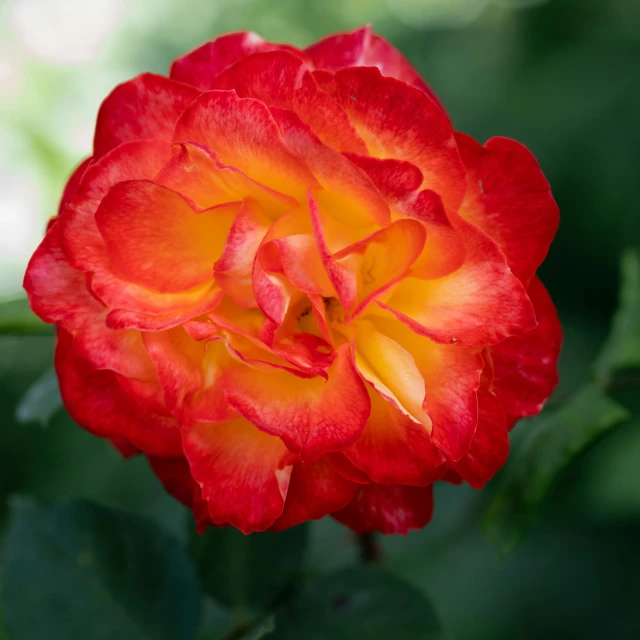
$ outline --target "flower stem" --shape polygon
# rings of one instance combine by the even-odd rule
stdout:
[[[375,563],[380,562],[382,555],[382,549],[375,536],[375,533],[370,532],[366,533],[358,534],[358,542],[360,550],[360,560],[364,563]]]

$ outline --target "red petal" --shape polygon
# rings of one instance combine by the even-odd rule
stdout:
[[[95,213],[101,201],[113,185],[126,180],[152,179],[171,157],[171,147],[168,143],[153,141],[139,141],[122,144],[91,164],[83,175],[73,198],[59,219],[62,246],[72,266],[84,270],[93,270],[104,267],[106,258],[104,244],[95,222]]]
[[[492,138],[483,147],[470,137],[463,134],[456,134],[456,140],[466,167],[469,186],[460,212],[463,217],[490,235],[505,253],[510,268],[526,287],[538,267],[543,261],[559,225],[559,211],[551,193],[550,188],[535,158],[527,148],[515,141],[505,138]]]
[[[94,143],[94,157],[99,158],[119,144],[136,140],[149,139],[171,141],[176,121],[191,102],[200,94],[199,90],[182,83],[159,75],[146,73],[117,86],[103,102],[98,113]]]
[[[196,527],[199,532],[204,531],[211,522],[208,511],[208,505],[202,498],[202,491],[191,475],[189,464],[185,458],[171,458],[152,456],[147,457],[152,470],[160,480],[168,493],[192,510],[196,521]]]
[[[244,419],[238,418],[229,422],[218,424],[197,423],[194,427],[184,432],[183,441],[185,455],[190,463],[192,476],[202,489],[203,499],[207,501],[211,518],[215,525],[227,523],[246,533],[265,530],[270,527],[282,512],[290,479],[292,458],[280,439],[261,432]]]
[[[388,76],[407,83],[425,92],[444,111],[435,94],[401,53],[379,35],[372,33],[370,26],[366,26],[350,32],[335,34],[323,39],[307,48],[306,52],[310,57],[316,69],[324,69],[336,71],[346,67],[365,66],[377,67],[384,76]]]
[[[205,283],[213,278],[213,263],[222,252],[225,240],[238,206],[234,204],[224,205],[196,213],[181,196],[166,188],[149,181],[127,181],[114,186],[103,199],[96,213],[96,222],[105,242],[110,265],[116,275],[123,279],[162,293],[177,293]]]
[[[416,332],[443,343],[457,343],[461,346],[474,346],[495,344],[510,336],[523,334],[535,326],[535,318],[532,305],[521,282],[512,274],[506,263],[506,259],[494,241],[476,227],[458,219],[455,226],[464,239],[467,255],[464,264],[450,275],[430,280],[406,279],[400,284],[387,304],[377,302],[383,307],[391,311]]]
[[[369,398],[364,384],[356,372],[346,345],[337,350],[333,365],[328,371],[328,382],[320,377],[304,379],[285,372],[262,372],[246,367],[237,368],[225,372],[223,379],[226,396],[232,406],[260,429],[272,434],[280,436],[291,450],[310,460],[316,459],[325,452],[336,450],[354,441],[362,432],[370,411]]]
[[[258,35],[252,32],[241,31],[224,35],[199,47],[191,52],[173,62],[170,72],[170,78],[189,84],[204,90],[213,89],[215,80],[224,69],[239,60],[253,53],[275,50],[283,50],[298,56],[305,58],[305,54],[291,46],[271,43],[264,40]]]
[[[213,88],[220,89],[235,90],[239,97],[255,98],[270,106],[283,108],[294,111],[314,132],[324,143],[339,151],[350,151],[366,153],[366,146],[355,130],[346,114],[330,96],[320,89],[311,72],[299,57],[283,51],[274,51],[267,53],[260,53],[244,58],[225,70],[216,80]]]
[[[332,514],[334,518],[358,533],[379,532],[386,534],[400,533],[406,535],[410,529],[420,529],[427,525],[431,518],[433,510],[432,484],[425,487],[411,487],[399,485],[372,484],[361,486],[353,501],[342,510]]]
[[[355,443],[344,449],[343,452],[353,465],[367,474],[372,481],[383,484],[425,485],[435,481],[442,475],[444,459],[432,442],[427,429],[402,413],[392,404],[384,399],[376,391],[369,391],[372,406],[371,415],[362,434]]]
[[[86,159],[75,168],[68,180],[65,187],[59,204],[58,215],[63,211],[65,207],[73,198],[80,182],[86,170],[94,158],[90,157]]]
[[[349,503],[355,495],[358,485],[343,477],[325,456],[312,463],[301,462],[294,465],[292,471],[287,495],[283,512],[272,526],[270,530],[279,531],[309,520],[317,520],[334,511],[341,509]]]
[[[240,98],[231,91],[210,91],[201,95],[185,112],[177,123],[173,141],[182,142],[203,143],[215,151],[224,163],[235,167],[255,180],[285,194],[294,196],[300,201],[305,197],[308,186],[318,186],[315,178],[285,143],[274,120],[266,106],[257,100]]]
[[[126,438],[134,445],[146,453],[163,456],[180,456],[182,451],[180,431],[178,424],[175,420],[155,413],[132,399],[118,383],[115,372],[95,370],[90,363],[79,355],[72,346],[71,335],[63,330],[59,330],[55,361],[63,402],[72,417],[79,425],[98,436],[109,438]]]
[[[557,363],[562,343],[562,329],[553,303],[548,293],[538,278],[534,277],[531,281],[528,292],[534,307],[538,323],[537,327],[523,335],[508,339],[491,348],[491,354],[495,368],[494,391],[512,423],[520,417],[537,415],[558,383]]]
[[[354,126],[367,145],[370,155],[382,158],[393,158],[410,162],[419,168],[424,178],[422,187],[436,191],[442,198],[446,208],[456,210],[462,202],[466,188],[465,171],[456,146],[453,131],[446,115],[422,92],[395,79],[382,77],[377,68],[349,68],[337,72],[331,84],[327,89],[347,113]]]

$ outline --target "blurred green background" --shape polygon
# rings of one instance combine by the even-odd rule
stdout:
[[[73,166],[90,152],[93,124],[100,101],[115,84],[147,69],[164,74],[173,58],[224,31],[250,29],[269,39],[303,46],[327,34],[370,23],[412,61],[443,100],[457,128],[483,141],[494,135],[510,136],[526,144],[539,159],[561,209],[561,227],[541,274],[559,309],[565,333],[560,386],[551,403],[559,404],[591,376],[591,364],[604,339],[616,303],[620,252],[640,239],[640,0],[314,0],[0,0],[0,298],[19,295],[23,271]],[[453,637],[463,640],[537,639],[542,638],[640,638],[640,423],[619,428],[587,451],[561,478],[531,535],[512,555],[502,561],[478,527],[491,488],[480,494],[464,487],[437,486],[435,520],[424,532],[384,540],[386,566],[428,594]],[[109,445],[84,433],[60,410],[46,423],[20,423],[13,417],[21,396],[52,362],[53,337],[0,337],[0,518],[6,520],[7,496],[18,493],[43,498],[85,497],[147,515],[177,536],[185,537],[184,510],[164,494],[142,459],[124,463]],[[356,552],[351,535],[330,520],[314,524],[309,571],[323,572],[355,562]],[[515,443],[532,425],[523,421],[514,432]]]

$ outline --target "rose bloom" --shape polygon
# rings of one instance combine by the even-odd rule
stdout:
[[[143,453],[168,491],[192,509],[200,530],[212,524],[249,532],[282,529],[329,514],[357,532],[403,533],[426,525],[432,516],[432,483],[442,479],[481,488],[506,461],[509,430],[520,417],[537,415],[556,384],[561,332],[552,301],[535,274],[558,227],[558,210],[535,158],[522,144],[495,137],[483,146],[455,129],[438,99],[401,54],[368,28],[328,37],[304,50],[266,42],[254,33],[229,33],[174,61],[168,77],[146,73],[116,87],[98,110],[93,155],[80,165],[67,183],[58,214],[28,265],[24,285],[35,313],[57,326],[56,368],[64,404],[77,423],[97,436],[109,438],[125,457]]]

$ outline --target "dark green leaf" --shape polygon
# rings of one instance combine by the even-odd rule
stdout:
[[[200,596],[195,571],[185,551],[169,536],[144,519],[119,511],[82,502],[66,502],[44,506],[23,498],[13,500],[11,520],[3,556],[2,600],[12,640],[69,640],[76,637],[85,640],[192,640],[196,633],[200,610]]]
[[[640,369],[640,252],[636,250],[628,250],[623,254],[621,262],[621,283],[619,296],[618,309],[613,319],[612,326],[609,336],[596,362],[595,368],[597,380],[602,384],[608,384],[615,373],[631,369]]]
[[[209,528],[205,534],[194,536],[192,551],[199,573],[202,585],[206,592],[218,600],[237,609],[270,607],[300,573],[308,536],[308,526],[300,525],[282,532],[268,532],[245,535],[234,528]]]
[[[16,409],[16,419],[20,422],[24,423],[31,422],[39,422],[42,426],[46,426],[51,418],[62,406],[57,377],[54,369],[51,367],[40,376],[27,391],[20,401]]]
[[[349,569],[318,579],[283,609],[277,616],[273,640],[370,640],[442,640],[448,636],[444,633],[430,604],[418,590],[376,567],[363,566]]]
[[[533,522],[537,511],[551,486],[562,470],[595,439],[616,425],[628,419],[630,415],[628,411],[606,396],[602,390],[594,384],[589,384],[582,389],[563,407],[538,423],[523,442],[503,473],[502,481],[484,519],[483,526],[488,536],[504,554],[508,553],[517,545]]]
[[[31,310],[26,298],[21,298],[10,300],[0,303],[0,334],[43,335],[52,334],[52,327],[42,322]]]

